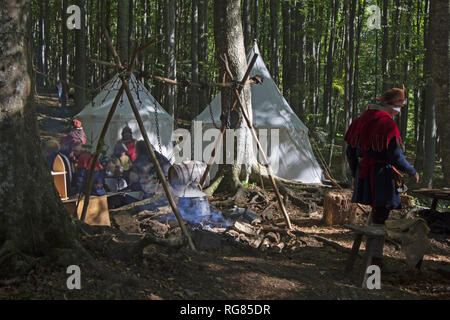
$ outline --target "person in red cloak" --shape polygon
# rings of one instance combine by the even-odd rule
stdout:
[[[73,174],[75,170],[74,164],[75,158],[73,151],[74,146],[79,144],[84,145],[87,141],[87,137],[83,129],[81,121],[76,119],[71,120],[71,131],[65,136],[61,140],[61,148],[60,152],[66,156],[70,160],[71,164],[71,170]]]
[[[384,225],[391,209],[401,209],[400,193],[395,183],[395,175],[403,172],[413,177],[418,184],[419,180],[419,174],[408,162],[403,155],[401,147],[402,141],[398,127],[394,119],[401,111],[406,102],[406,89],[393,88],[385,92],[382,96],[378,97],[376,105],[369,105],[366,111],[358,118],[353,120],[344,137],[347,146],[346,155],[354,180],[354,189],[352,202],[359,203],[372,206],[371,223],[377,225]],[[380,244],[377,254],[371,263],[381,266],[381,261],[383,244]]]
[[[134,139],[132,135],[132,131],[130,127],[126,126],[127,127],[124,127],[121,134],[122,134],[122,139],[118,141],[117,140],[117,144],[123,144],[126,146],[127,150],[126,154],[130,159],[133,163],[135,161],[136,157],[136,139]]]

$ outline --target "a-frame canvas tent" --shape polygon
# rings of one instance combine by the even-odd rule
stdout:
[[[259,55],[250,75],[252,77],[255,75],[262,75],[263,79],[263,83],[258,85],[252,84],[251,87],[253,125],[257,130],[264,129],[278,129],[279,137],[279,141],[278,146],[270,146],[270,136],[268,139],[269,148],[268,157],[274,172],[278,177],[300,182],[305,183],[321,183],[323,175],[322,170],[314,156],[308,136],[308,129],[293,111],[278,89],[261,57],[256,41],[246,60],[250,62],[255,53]],[[211,111],[208,105],[203,112],[194,120],[198,121],[202,121],[203,129],[211,128],[213,124],[212,117],[216,125],[220,125],[221,105],[221,94],[219,93],[212,101],[210,105]],[[253,142],[250,134],[245,135],[246,144],[251,146]],[[254,162],[254,156],[252,152],[247,151],[253,158],[249,162]],[[210,175],[213,175],[216,170],[212,170]]]
[[[149,139],[155,150],[159,152],[158,133],[156,121],[158,122],[159,134],[161,145],[161,153],[171,160],[173,149],[171,139],[174,118],[170,116],[136,77],[132,74],[129,81],[130,90],[144,124]],[[74,116],[82,122],[84,130],[88,138],[88,144],[92,144],[95,147],[104,123],[115,98],[122,84],[121,79],[116,74],[105,86],[101,92],[78,114]],[[112,153],[116,142],[121,139],[121,133],[123,128],[127,125],[132,129],[134,138],[138,140],[143,139],[129,102],[124,91],[120,100],[105,137],[105,142],[108,154]],[[155,112],[156,105],[157,117]]]

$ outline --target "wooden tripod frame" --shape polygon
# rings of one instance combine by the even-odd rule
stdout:
[[[94,169],[99,157],[100,150],[110,122],[114,114],[119,101],[124,91],[126,94],[129,101],[151,159],[155,166],[158,177],[162,185],[170,205],[177,219],[181,229],[188,241],[190,248],[195,251],[195,246],[191,237],[187,229],[171,193],[166,179],[162,169],[157,159],[148,137],[143,123],[133,98],[129,87],[128,80],[133,70],[137,55],[141,51],[153,43],[149,43],[135,50],[131,63],[125,68],[122,63],[114,47],[107,31],[105,29],[104,34],[108,44],[109,49],[113,55],[116,63],[114,64],[108,62],[108,66],[117,68],[120,77],[122,81],[122,85],[117,94],[105,121],[103,128],[99,137],[93,161],[92,161],[87,184],[87,188],[81,218],[84,222],[89,202],[93,180]]]

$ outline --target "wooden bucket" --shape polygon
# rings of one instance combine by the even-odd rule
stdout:
[[[192,161],[184,161],[181,163],[172,165],[169,169],[168,175],[169,181],[172,186],[185,186],[189,184],[193,186],[198,185],[200,181],[202,176],[206,169],[206,163],[198,161],[190,160]],[[210,181],[209,173],[205,181],[204,186],[209,185]]]

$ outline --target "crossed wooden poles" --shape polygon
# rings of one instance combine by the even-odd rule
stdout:
[[[109,112],[99,138],[92,162],[90,168],[85,199],[81,216],[81,220],[84,222],[89,202],[93,180],[94,169],[98,160],[99,154],[103,144],[103,140],[106,134],[110,122],[115,112],[116,108],[123,93],[125,91],[142,135],[148,152],[152,161],[155,166],[158,177],[161,182],[170,205],[177,219],[181,229],[188,241],[190,248],[195,251],[195,246],[192,239],[189,234],[169,188],[162,169],[157,159],[154,151],[151,145],[141,118],[133,98],[129,87],[128,80],[133,69],[138,53],[153,43],[149,43],[135,50],[130,64],[126,67],[123,66],[119,57],[106,30],[104,32],[109,48],[115,59],[115,64],[110,63],[109,66],[114,67],[118,69],[120,79],[122,80],[122,84],[117,94]]]
[[[235,109],[236,105],[238,105],[242,113],[247,125],[251,132],[254,140],[257,144],[258,149],[261,153],[270,181],[275,191],[278,202],[284,216],[288,229],[292,230],[290,219],[283,202],[270,165],[267,157],[260,143],[253,125],[241,100],[240,95],[246,83],[252,69],[259,55],[255,53],[239,86],[231,89],[233,92],[235,99],[231,107],[231,111]],[[208,174],[214,161],[216,154],[216,150],[219,146],[222,140],[226,130],[226,127],[223,123],[220,137],[218,138],[205,171],[199,183],[201,189],[202,188]],[[221,58],[225,65],[226,73],[231,80],[235,80],[229,66],[227,57],[225,53]]]
[[[80,220],[84,221],[85,219],[92,187],[94,170],[98,159],[109,124],[115,112],[117,106],[124,91],[126,94],[144,140],[148,152],[152,161],[155,166],[158,177],[161,182],[170,205],[177,219],[181,229],[188,241],[190,248],[195,251],[195,246],[189,234],[169,188],[162,169],[157,159],[148,137],[143,123],[131,93],[128,82],[129,77],[133,70],[138,54],[154,42],[150,42],[136,49],[128,66],[123,65],[114,47],[107,31],[105,29],[104,33],[109,49],[114,57],[115,63],[93,60],[93,62],[117,68],[122,84],[116,96],[103,126],[91,164],[83,208]],[[238,105],[262,155],[272,185],[275,191],[279,205],[282,211],[288,228],[292,229],[291,223],[283,202],[267,158],[257,137],[256,132],[244,107],[240,97],[244,85],[256,82],[254,79],[248,80],[249,76],[258,56],[259,55],[255,54],[243,78],[239,83],[238,87],[233,85],[232,89],[235,99],[231,107],[231,111]],[[211,154],[210,160],[200,182],[201,189],[210,170],[216,154],[216,150],[220,144],[227,128],[223,124],[221,134]],[[227,76],[234,82],[234,78],[229,68],[227,57],[221,58],[225,64]],[[158,80],[174,85],[184,85],[173,80],[160,77],[152,77]],[[230,85],[224,82],[220,87],[230,87]],[[197,87],[197,84],[189,84],[192,86]]]

